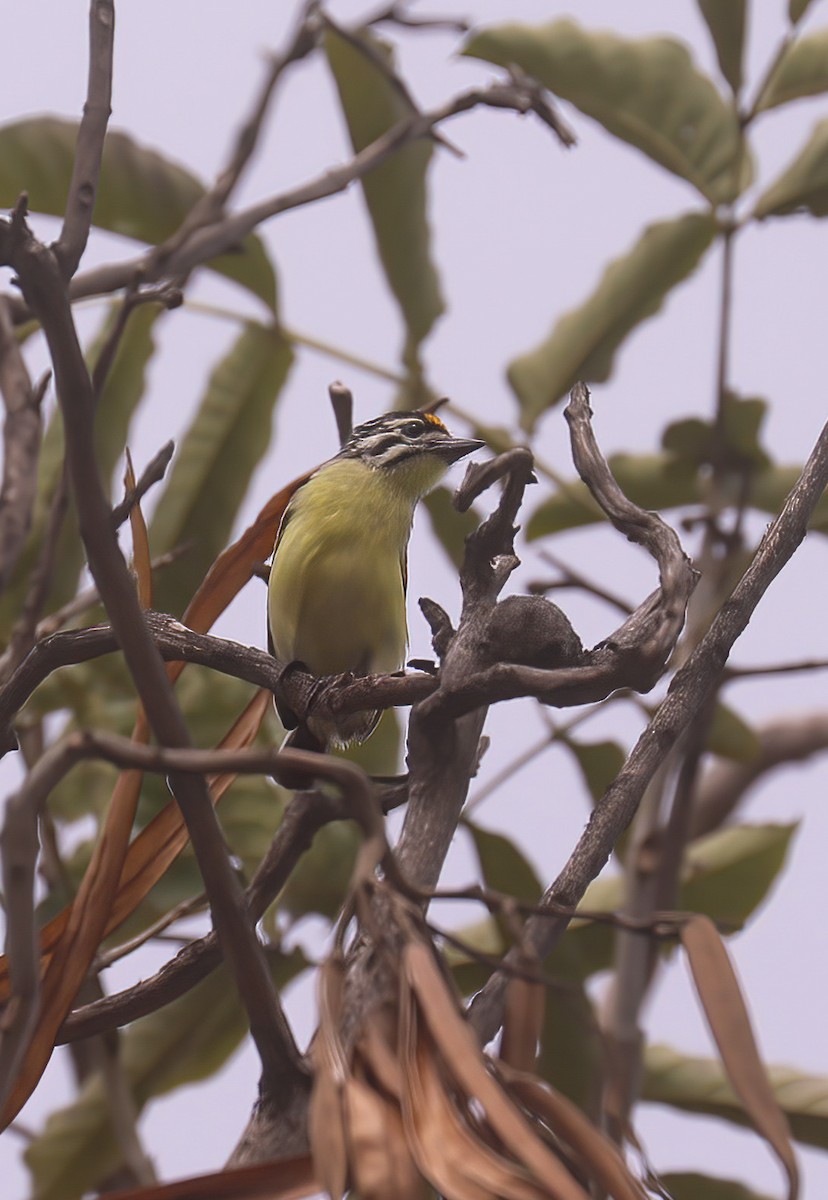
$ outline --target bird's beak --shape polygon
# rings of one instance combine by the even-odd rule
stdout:
[[[485,446],[485,441],[474,439],[452,438],[435,447],[435,451],[445,462],[452,464],[458,461],[463,457]]]

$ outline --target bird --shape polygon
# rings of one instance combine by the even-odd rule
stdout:
[[[277,532],[268,583],[268,641],[270,652],[285,665],[299,663],[315,676],[398,672],[404,665],[408,639],[406,613],[407,551],[416,505],[457,461],[485,445],[483,441],[452,436],[440,418],[430,411],[392,411],[354,427],[337,454],[321,465],[291,497]],[[283,726],[291,731],[283,745],[323,752],[367,739],[379,721],[380,712],[357,712],[334,721],[311,714],[304,723],[280,700],[275,704]]]

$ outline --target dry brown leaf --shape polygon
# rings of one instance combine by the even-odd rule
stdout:
[[[121,774],[114,790],[103,829],[62,931],[46,962],[42,977],[38,1023],[20,1066],[14,1086],[0,1114],[0,1129],[5,1129],[26,1102],[37,1084],[50,1058],[58,1031],[87,973],[91,962],[104,936],[114,894],[126,855],[140,792],[141,774],[130,770]],[[141,713],[132,736],[135,741],[146,741],[149,727]]]
[[[106,929],[107,936],[131,914],[169,867],[187,843],[188,833],[178,805],[171,801],[155,816],[130,845]],[[250,745],[258,732],[262,720],[272,701],[270,691],[260,690],[254,696],[219,745],[219,749],[243,749]],[[226,773],[211,780],[209,791],[214,804],[218,802],[236,778],[236,774]]]
[[[424,1180],[414,1163],[407,1141],[399,1106],[364,1080],[354,1075],[346,1081],[343,1096],[346,1131],[353,1183],[362,1200],[426,1200],[428,1193]]]
[[[484,1110],[488,1124],[510,1154],[525,1166],[547,1190],[547,1194],[562,1200],[587,1200],[586,1194],[547,1146],[538,1138],[527,1119],[505,1092],[489,1070],[473,1032],[461,1014],[455,997],[451,993],[429,947],[418,941],[410,941],[403,950],[403,971],[414,993],[445,1068],[468,1099],[476,1101]]]
[[[378,1013],[373,1013],[370,1022],[366,1023],[356,1044],[356,1057],[364,1063],[370,1073],[387,1094],[397,1100],[401,1097],[403,1084],[401,1068],[398,1056],[389,1044],[390,1039],[396,1043],[396,1015],[387,1008]],[[387,1020],[394,1021],[394,1028],[388,1031]]]
[[[116,784],[103,830],[73,905],[53,920],[41,941],[41,953],[48,946],[48,956],[44,961],[39,1021],[16,1081],[0,1117],[0,1128],[5,1128],[32,1093],[50,1057],[55,1038],[103,937],[132,912],[187,842],[186,829],[177,806],[172,800],[130,846],[129,840],[141,787],[141,772],[124,772]],[[249,579],[257,563],[270,554],[280,519],[292,494],[307,478],[303,477],[273,496],[246,532],[216,560],[188,608],[195,628],[205,631]],[[270,696],[259,692],[221,744],[237,748],[249,744],[258,729]],[[148,734],[146,722],[140,710],[132,740],[146,742]],[[0,959],[0,997],[9,996],[6,958]],[[216,782],[215,799],[226,789],[234,777],[227,775]],[[183,671],[184,663],[171,663],[166,670],[173,681]],[[142,540],[139,520],[137,543]]]
[[[773,1148],[787,1176],[789,1200],[795,1200],[799,1192],[799,1175],[787,1120],[775,1097],[756,1043],[749,1016],[736,975],[722,939],[709,917],[697,915],[681,926],[681,938],[693,976],[697,992],[730,1082],[757,1130]]]
[[[519,1071],[531,1072],[535,1065],[545,1010],[546,991],[542,984],[516,977],[509,982],[506,994],[503,1028],[499,1059]]]
[[[312,471],[289,484],[269,499],[250,526],[213,563],[185,613],[184,622],[195,631],[206,632],[251,577],[255,568],[270,555],[282,516],[291,496],[310,476]],[[111,907],[112,917],[107,933],[130,914],[160,876],[154,877],[143,891],[157,847],[177,846],[174,857],[187,842],[178,840],[182,826],[177,806],[171,802],[143,832],[148,835],[142,842],[140,834],[128,849],[122,876],[125,888],[117,894]],[[61,942],[70,923],[76,923],[77,914],[73,915],[73,906],[68,906],[48,922],[40,932],[40,951],[45,961]],[[6,956],[0,956],[0,1003],[8,999],[10,988]],[[179,662],[167,664],[168,676],[175,682],[187,664]],[[252,702],[246,714],[255,708],[260,722],[268,705],[259,699]],[[110,810],[127,812],[122,795],[117,805],[114,796]],[[111,845],[106,828],[100,842]],[[138,780],[140,789],[141,773],[134,772],[131,777]],[[231,744],[226,738],[221,744],[227,748]],[[235,744],[237,748],[250,742],[244,741]],[[229,785],[229,781],[222,783],[222,791]]]
[[[614,1144],[566,1097],[535,1076],[520,1072],[504,1063],[497,1068],[509,1089],[527,1110],[540,1117],[553,1133],[572,1151],[583,1166],[585,1174],[601,1185],[614,1200],[647,1200],[647,1194],[639,1182],[632,1175]]]
[[[339,1035],[344,981],[344,964],[338,955],[329,958],[320,968],[319,989],[319,1024],[311,1049],[314,1077],[309,1109],[308,1129],[315,1174],[332,1200],[342,1200],[348,1177],[348,1157],[344,1126],[343,1091],[350,1073]]]
[[[117,1193],[117,1200],[296,1200],[318,1194],[321,1190],[319,1182],[314,1178],[310,1156],[305,1155],[280,1162],[263,1163],[180,1180],[166,1184],[144,1187]]]
[[[150,548],[147,528],[139,502],[132,505],[129,515],[133,545],[133,563],[136,575],[139,601],[142,609],[152,608],[153,592],[153,583]],[[126,448],[126,465],[124,481],[125,487],[129,493],[136,487],[136,481],[130,451]]]
[[[414,1158],[424,1175],[449,1200],[548,1200],[554,1194],[534,1182],[529,1173],[488,1145],[461,1112],[447,1089],[438,1065],[435,1044],[427,1029],[420,1024],[415,996],[403,982],[401,993],[400,1026],[400,1051],[403,1068],[403,1119]]]

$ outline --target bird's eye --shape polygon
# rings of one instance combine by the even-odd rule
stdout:
[[[418,437],[422,435],[424,431],[424,427],[420,422],[414,421],[410,421],[402,426],[402,433],[407,437]]]

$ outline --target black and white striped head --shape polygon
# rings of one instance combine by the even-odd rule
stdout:
[[[441,420],[434,413],[415,411],[394,411],[355,427],[336,457],[340,459],[358,459],[374,469],[393,470],[404,465],[429,459],[445,468],[486,443],[478,440],[453,437]]]

